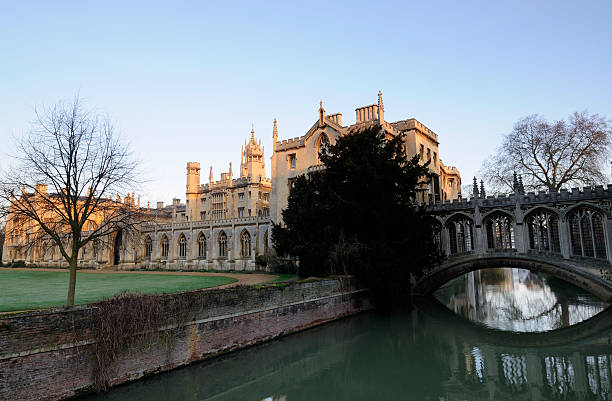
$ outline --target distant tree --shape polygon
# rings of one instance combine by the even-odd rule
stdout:
[[[439,261],[440,256],[434,238],[433,226],[415,202],[419,186],[428,176],[428,167],[419,165],[418,157],[407,159],[404,149],[402,136],[387,140],[378,125],[373,128],[357,131],[342,137],[320,157],[325,166],[325,170],[297,177],[290,191],[287,208],[282,212],[284,225],[273,225],[273,243],[279,254],[291,255],[299,258],[299,275],[303,277],[336,274],[354,274],[385,297],[405,294],[409,292],[411,278]]]
[[[559,191],[562,187],[604,184],[608,178],[609,158],[612,133],[612,123],[599,115],[583,112],[572,114],[567,121],[548,122],[538,115],[531,115],[518,121],[511,132],[505,136],[502,144],[495,154],[483,163],[481,173],[494,192],[508,192],[513,190],[513,171],[520,175],[527,190],[542,190]]]
[[[77,265],[80,251],[88,244],[96,245],[108,239],[119,230],[128,233],[138,221],[136,208],[113,200],[116,194],[132,190],[137,183],[136,169],[137,163],[126,146],[120,143],[110,120],[84,110],[78,98],[71,104],[60,103],[40,113],[36,111],[36,119],[31,130],[17,141],[17,152],[13,159],[13,163],[0,179],[0,212],[7,217],[7,225],[22,238],[24,247],[56,247],[68,264],[70,270],[67,303],[68,307],[74,305]]]

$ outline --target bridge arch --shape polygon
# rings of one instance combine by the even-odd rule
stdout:
[[[506,254],[480,255],[476,254],[465,257],[454,258],[433,269],[418,280],[413,289],[414,295],[428,295],[444,284],[453,279],[469,272],[486,268],[506,268],[510,267],[526,269],[537,272],[545,273],[573,284],[589,292],[607,302],[612,302],[612,282],[607,281],[585,270],[570,264],[563,260],[547,257],[528,256],[512,254]]]
[[[588,202],[580,202],[569,207],[562,213],[563,221],[567,221],[567,216],[578,209],[582,208],[586,208],[591,209],[602,214],[603,217],[608,217],[610,214],[608,210],[596,204]]]
[[[474,216],[464,212],[455,212],[445,218],[446,219],[440,220],[443,224],[443,226],[446,226],[448,222],[454,219],[461,217],[467,218],[468,219],[474,221]]]
[[[499,208],[495,208],[487,212],[482,215],[482,219],[483,221],[492,215],[501,214],[503,214],[507,216],[513,221],[515,220],[515,217],[513,213],[507,210]]]

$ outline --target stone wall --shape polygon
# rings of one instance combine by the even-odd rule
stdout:
[[[193,319],[174,328],[175,335],[171,341],[154,341],[151,346],[136,346],[122,354],[112,365],[111,386],[188,364],[228,351],[237,349],[334,320],[372,308],[372,304],[366,292],[360,289],[348,279],[297,283],[285,286],[243,287],[235,289],[184,292],[173,297],[200,297],[196,304],[208,306],[195,308],[189,315]],[[53,310],[0,316],[0,399],[39,400],[53,400],[66,398],[92,391],[92,351],[94,340],[92,328],[97,325],[95,305],[67,310]]]

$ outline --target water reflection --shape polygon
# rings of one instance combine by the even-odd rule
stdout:
[[[465,400],[479,401],[490,400],[593,400],[610,401],[612,360],[612,309],[608,309],[587,321],[555,332],[537,333],[512,333],[490,329],[462,318],[432,299],[422,301],[406,309],[387,313],[375,312],[360,315],[191,366],[117,388],[105,394],[89,397],[88,401],[167,400],[261,400],[284,401],[317,400],[414,400],[436,401]]]
[[[588,319],[605,309],[609,305],[575,286],[552,277],[522,269],[510,268],[498,268],[474,271],[456,279],[436,291],[435,296],[450,309],[463,316],[492,328],[520,332],[536,332],[553,330],[570,326]]]

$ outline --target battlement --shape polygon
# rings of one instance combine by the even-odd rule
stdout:
[[[276,142],[276,150],[279,151],[295,148],[302,146],[304,146],[304,137],[295,137],[295,138],[279,141]]]
[[[476,205],[486,208],[513,206],[517,204],[526,205],[533,205],[551,203],[567,202],[576,203],[582,201],[588,201],[606,199],[612,200],[612,184],[609,184],[605,187],[601,185],[593,187],[573,188],[570,190],[562,189],[558,192],[554,191],[546,192],[547,191],[531,192],[524,194],[513,193],[495,196],[463,198],[427,206],[427,209],[432,212],[441,212],[465,209],[474,209]]]

